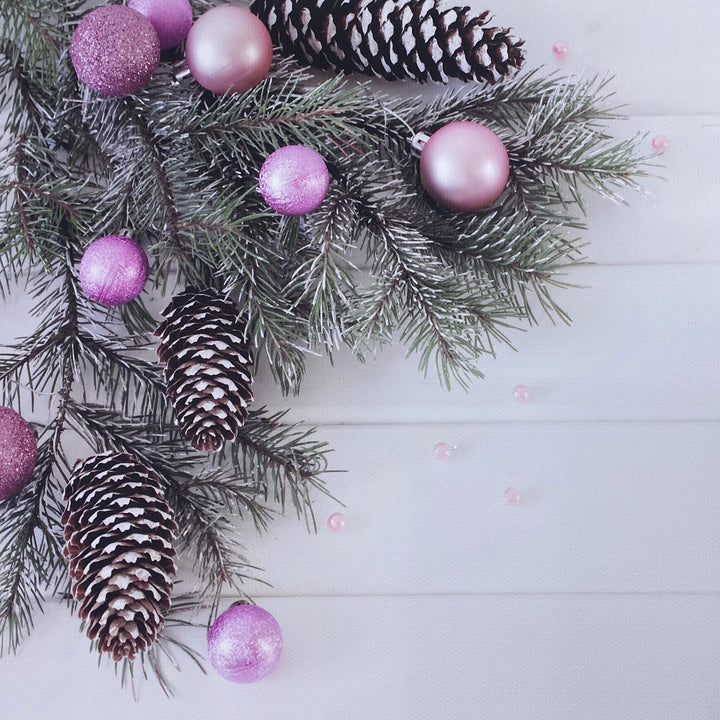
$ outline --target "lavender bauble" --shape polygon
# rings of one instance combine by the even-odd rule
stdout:
[[[271,67],[273,48],[269,33],[263,22],[246,8],[228,5],[222,5],[210,9],[196,20],[187,35],[185,47],[187,65],[192,75],[200,85],[217,94],[246,92],[264,79]]]
[[[239,604],[231,607],[218,617],[208,632],[208,656],[211,664],[222,677],[233,682],[242,683],[252,683],[265,677],[276,667],[280,659],[283,645],[281,630],[276,620],[267,610],[252,604]]]
[[[327,166],[322,157],[312,149],[302,145],[290,145],[279,148],[267,157],[261,168],[259,176],[259,190],[269,206],[278,212],[287,215],[300,215],[310,212],[319,206],[327,194],[330,178]]]
[[[83,17],[73,35],[70,48],[71,61],[79,77],[86,85],[100,93],[111,96],[120,96],[136,92],[148,82],[158,67],[160,56],[160,45],[157,33],[150,22],[139,12],[121,5],[107,5],[96,8]]]
[[[507,183],[509,175],[509,160],[507,150],[498,136],[485,125],[469,121],[457,121],[440,128],[426,140],[420,156],[420,171],[421,183],[430,196],[443,206],[457,211],[476,211],[490,206],[501,194]]]
[[[37,440],[35,434],[30,426],[24,418],[11,408],[5,407],[0,407],[0,501],[5,500],[17,494],[26,485],[32,474],[37,458]]]
[[[148,274],[149,264],[144,250],[131,238],[120,235],[109,235],[97,239],[86,248],[79,266],[79,277],[82,288],[90,298],[102,304],[112,306],[126,303],[138,296],[143,289]]]
[[[166,50],[178,46],[184,41],[193,22],[193,12],[189,0],[128,0],[127,6],[139,12],[147,18],[153,26],[158,34],[161,50]]]

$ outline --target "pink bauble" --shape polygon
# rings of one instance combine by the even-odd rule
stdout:
[[[91,299],[103,304],[112,306],[126,303],[138,296],[143,289],[147,278],[149,267],[147,256],[141,246],[132,239],[121,235],[109,235],[95,240],[86,249],[79,265],[79,278],[82,288]]]
[[[461,211],[476,211],[489,206],[499,197],[507,183],[509,175],[509,160],[507,151],[499,137],[487,127],[478,123],[466,121],[457,121],[444,126],[429,137],[423,147],[420,157],[420,171],[421,183],[430,196],[440,204],[450,209]]]
[[[246,92],[264,79],[271,67],[273,48],[269,33],[262,21],[247,9],[229,5],[223,5],[212,8],[197,19],[187,35],[185,47],[187,65],[191,73],[200,85],[217,94]]]
[[[239,604],[231,607],[218,617],[208,632],[208,656],[211,664],[222,677],[233,682],[242,683],[252,683],[265,677],[276,667],[280,659],[283,646],[281,630],[276,620],[267,610],[252,604]]]
[[[344,514],[339,512],[336,512],[331,514],[328,518],[327,522],[327,526],[332,530],[336,532],[342,531],[345,527],[346,521]]]
[[[155,73],[160,59],[160,45],[157,33],[150,22],[139,12],[121,5],[105,5],[97,8],[86,14],[77,27],[71,40],[70,57],[79,78],[92,89],[109,96],[120,96],[136,92],[146,84]]]
[[[330,180],[328,168],[322,157],[312,149],[302,145],[292,145],[282,147],[270,154],[262,165],[259,176],[259,189],[264,199],[271,208],[284,215],[301,215],[316,209],[326,196]]]
[[[32,474],[37,458],[37,440],[35,434],[29,424],[13,409],[6,407],[0,407],[0,501],[5,500],[17,494],[26,485]]]
[[[517,507],[523,503],[523,498],[522,494],[518,488],[510,487],[505,489],[503,493],[503,498],[506,504],[510,506]]]
[[[139,12],[147,18],[153,26],[158,34],[161,50],[166,50],[175,47],[184,41],[193,22],[193,12],[189,0],[128,0],[127,6]]]

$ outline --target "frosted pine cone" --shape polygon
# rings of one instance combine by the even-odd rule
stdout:
[[[236,306],[213,290],[197,290],[190,288],[174,297],[163,313],[165,319],[154,333],[161,339],[157,351],[161,361],[165,366],[165,376],[168,396],[173,404],[179,425],[194,448],[201,451],[218,450],[224,441],[233,439],[247,419],[249,405],[253,398],[251,387],[253,379],[250,371],[252,357],[244,337],[244,329],[238,319]]]
[[[359,72],[391,80],[412,78],[420,82],[431,80],[446,83],[451,77],[466,81],[477,80],[492,83],[518,70],[524,61],[523,42],[513,37],[508,30],[489,25],[489,12],[476,15],[467,6],[441,9],[435,0],[267,0],[254,0],[251,9],[268,27],[274,44],[279,45],[284,54],[293,56],[304,64],[348,73]]]
[[[163,626],[165,614],[169,609],[175,569],[173,538],[177,528],[158,477],[128,454],[110,452],[88,458],[75,467],[65,491],[66,507],[62,518],[65,539],[64,554],[68,557],[73,596],[79,603],[79,616],[85,620],[88,638],[97,639],[98,651],[110,653],[114,660],[133,659],[152,645]]]

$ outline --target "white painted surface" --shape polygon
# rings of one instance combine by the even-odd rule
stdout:
[[[234,686],[185,664],[174,680],[177,697],[168,702],[151,682],[142,683],[138,704],[120,687],[109,664],[100,669],[67,609],[50,604],[18,656],[1,660],[2,717],[41,720],[112,718],[203,718],[443,720],[715,720],[720,714],[720,444],[720,236],[720,80],[720,5],[699,0],[685,2],[556,0],[536,3],[508,0],[491,8],[501,24],[512,25],[527,42],[530,66],[615,74],[614,86],[632,118],[615,129],[619,137],[639,133],[668,135],[671,147],[661,158],[663,180],[648,181],[652,198],[629,197],[629,208],[590,201],[587,257],[597,264],[574,270],[568,280],[584,287],[559,295],[574,322],[568,327],[547,322],[515,336],[517,352],[504,349],[485,363],[486,380],[450,394],[416,372],[416,362],[394,347],[362,366],[341,355],[334,364],[312,360],[302,396],[291,401],[293,418],[322,424],[320,434],[336,448],[332,465],[348,472],[329,476],[330,490],[346,504],[347,528],[335,535],[321,524],[338,507],[323,497],[316,504],[321,532],[312,536],[291,516],[275,523],[265,537],[247,531],[247,553],[273,587],[249,587],[284,627],[286,650],[276,674],[253,686]],[[522,490],[528,502],[516,509],[502,504],[502,491],[510,485]],[[446,464],[432,460],[432,446],[442,440],[458,446]],[[262,378],[255,393],[274,407],[287,404]],[[550,51],[558,38],[570,42],[570,55],[560,63]],[[518,404],[511,393],[517,383],[529,386],[531,402]],[[188,636],[202,648],[201,630]]]

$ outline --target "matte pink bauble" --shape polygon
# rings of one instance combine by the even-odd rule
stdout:
[[[153,26],[158,34],[161,50],[166,50],[175,47],[184,41],[193,22],[193,12],[189,0],[128,0],[127,6],[139,12],[147,18]]]
[[[120,235],[109,235],[98,239],[91,243],[84,252],[79,268],[79,278],[81,286],[90,298],[102,304],[112,306],[126,303],[138,296],[143,289],[148,275],[149,265],[145,252],[133,239]]]
[[[252,604],[242,604],[233,606],[220,615],[213,624],[208,634],[208,656],[211,664],[222,677],[233,682],[242,683],[252,683],[265,677],[276,667],[280,659],[283,645],[281,630],[276,620],[267,610]]]
[[[13,409],[6,407],[0,407],[0,501],[5,500],[17,494],[28,482],[32,474],[37,458],[37,440],[35,434],[29,424]]]
[[[259,189],[264,199],[271,208],[284,215],[301,215],[312,211],[320,205],[327,194],[330,178],[326,163],[320,155],[310,148],[302,145],[290,145],[279,148],[267,157],[261,168],[259,176]]]
[[[254,87],[266,77],[272,62],[273,48],[269,33],[262,21],[247,9],[229,5],[213,7],[198,18],[187,35],[185,47],[187,67],[199,84],[216,94],[244,92]]]
[[[429,137],[423,147],[420,156],[420,171],[421,183],[430,196],[445,208],[461,211],[476,211],[490,206],[501,194],[507,183],[509,175],[509,160],[507,151],[499,137],[486,126],[471,121],[457,121],[444,126]]]
[[[157,69],[160,58],[160,45],[157,33],[150,22],[141,13],[122,5],[105,5],[97,8],[85,15],[75,30],[71,41],[70,52],[71,61],[81,81],[97,92],[110,96],[120,96],[136,92],[148,82]]]

